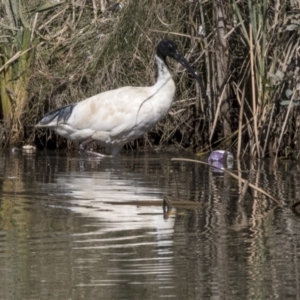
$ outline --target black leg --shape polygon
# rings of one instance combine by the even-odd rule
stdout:
[[[85,147],[89,144],[94,141],[92,138],[89,138],[89,139],[82,142],[79,146],[79,152],[81,153],[85,153],[89,155],[100,157],[111,157],[111,155],[107,155],[92,151],[88,150],[85,149]]]

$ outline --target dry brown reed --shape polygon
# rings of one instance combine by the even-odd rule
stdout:
[[[200,90],[178,65],[170,64],[177,87],[176,100],[167,117],[141,139],[130,144],[126,148],[157,147],[162,149],[172,146],[178,149],[192,149],[202,153],[215,147],[236,151],[238,158],[247,155],[260,158],[268,156],[283,157],[298,157],[300,145],[300,122],[298,117],[299,89],[299,50],[300,6],[297,1],[291,2],[277,0],[256,2],[251,1],[245,2],[231,0],[220,2],[203,1],[165,0],[87,1],[83,0],[54,2],[39,0],[22,1],[10,0],[12,4],[23,3],[16,11],[11,11],[0,25],[0,49],[7,48],[10,40],[16,37],[15,33],[28,27],[30,40],[24,48],[11,47],[5,58],[2,51],[0,67],[2,118],[7,121],[7,133],[12,128],[20,133],[16,139],[10,139],[11,144],[26,142],[51,147],[71,147],[70,143],[47,132],[34,130],[34,124],[49,110],[84,99],[99,92],[127,85],[142,86],[153,84],[156,78],[154,55],[156,44],[165,36],[176,41],[180,49],[198,71],[205,84],[208,100],[202,98]],[[19,70],[24,78],[22,86],[26,93],[8,87],[7,82],[16,81],[19,76],[7,80],[8,69],[18,64],[24,67]],[[0,13],[2,17],[8,12],[7,1],[1,0]],[[8,18],[18,11],[17,22],[13,25]],[[26,51],[35,55],[33,60],[25,55]],[[17,111],[12,104],[18,102],[22,103]],[[12,95],[18,95],[22,100],[14,101]],[[7,106],[11,113],[6,113]]]

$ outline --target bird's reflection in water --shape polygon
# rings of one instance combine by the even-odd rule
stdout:
[[[82,216],[94,219],[94,223],[99,222],[98,234],[103,233],[129,230],[146,229],[153,234],[159,232],[166,234],[172,234],[175,220],[175,215],[174,210],[165,214],[162,203],[163,191],[155,187],[135,173],[126,173],[112,168],[97,172],[73,172],[62,174],[57,174],[56,179],[56,184],[57,190],[71,196],[67,207],[73,212]],[[84,162],[80,162],[80,169],[84,171]]]

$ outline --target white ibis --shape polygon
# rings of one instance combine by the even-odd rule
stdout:
[[[168,56],[176,60],[180,63],[193,75],[200,85],[203,95],[206,96],[203,85],[199,77],[187,61],[180,53],[176,45],[173,41],[164,38],[157,46],[156,60],[158,68],[158,76],[157,81],[153,86],[145,87],[136,87],[128,86],[100,93],[80,102],[76,103],[56,109],[46,114],[36,127],[52,129],[65,138],[75,141],[80,141],[80,151],[89,154],[104,156],[103,154],[85,150],[85,147],[91,142],[95,141],[106,148],[110,155],[114,156],[118,154],[123,145],[139,137],[151,129],[160,119],[166,115],[173,101],[175,93],[175,84],[167,67],[166,58]]]

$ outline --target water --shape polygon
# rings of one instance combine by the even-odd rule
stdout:
[[[300,165],[294,162],[280,162],[274,167],[270,161],[239,163],[235,161],[234,172],[255,183],[280,200],[284,207],[278,207],[270,200],[253,190],[239,203],[238,199],[243,183],[221,173],[214,173],[207,166],[180,162],[171,162],[171,157],[183,157],[178,154],[143,153],[122,155],[116,159],[96,159],[80,157],[77,153],[41,153],[32,154],[7,152],[0,155],[0,299],[187,299],[300,299],[300,216],[289,207],[299,199]],[[174,203],[174,209],[164,213],[162,199],[167,196]]]

